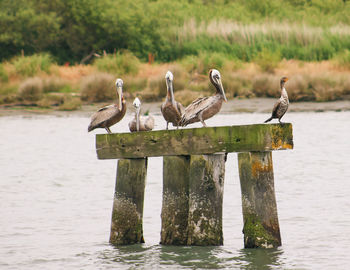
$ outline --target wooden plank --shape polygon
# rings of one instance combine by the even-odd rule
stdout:
[[[170,130],[163,130],[143,132],[127,133],[101,134],[96,135],[96,148],[98,159],[138,158],[142,157],[163,156],[209,154],[234,152],[267,151],[289,149],[293,149],[293,143],[292,124],[287,123],[283,124],[261,124],[234,126],[214,127]]]
[[[143,216],[144,194],[147,169],[147,158],[142,158],[138,159],[122,159],[118,160],[117,172],[114,201],[113,205],[111,226],[110,239],[110,243],[117,245],[122,245],[140,243],[144,243],[143,230]]]
[[[239,153],[238,156],[239,170],[242,198],[242,206],[244,225],[243,231],[244,235],[244,244],[245,248],[271,248],[281,246],[281,240],[274,186],[274,180],[272,158],[272,152],[252,152],[250,153]]]

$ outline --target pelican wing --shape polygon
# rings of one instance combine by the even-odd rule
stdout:
[[[145,121],[144,125],[147,131],[148,130],[152,130],[154,127],[154,118],[151,116],[150,116],[146,118]]]
[[[211,97],[206,97],[198,98],[194,101],[187,107],[186,106],[185,111],[181,119],[181,123],[185,124],[186,123],[190,120],[198,116],[199,113],[208,108],[213,104],[216,100],[215,96],[209,96]]]
[[[89,126],[89,130],[91,128],[95,128],[102,124],[104,122],[110,119],[116,115],[119,111],[117,107],[114,105],[109,105],[99,109],[97,112],[93,114],[91,118],[91,122]]]
[[[177,102],[176,103],[178,112],[179,112],[182,117],[183,113],[184,115],[185,109],[181,103]]]

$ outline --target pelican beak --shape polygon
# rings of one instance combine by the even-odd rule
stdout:
[[[120,112],[122,109],[122,87],[118,86],[117,85],[117,90],[119,103],[119,107],[118,108]]]
[[[218,85],[220,89],[220,91],[223,97],[225,102],[227,102],[227,100],[224,90],[221,80],[222,79],[218,79]]]

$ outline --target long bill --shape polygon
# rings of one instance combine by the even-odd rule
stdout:
[[[221,80],[222,79],[218,79],[218,84],[219,90],[225,101],[226,103],[227,101],[227,100],[224,90]]]
[[[118,106],[119,104],[118,108],[120,112],[122,109],[122,87],[118,86],[117,85],[118,100]]]
[[[140,115],[139,117],[140,112],[140,108],[137,108],[136,111],[136,130],[139,131],[140,125]]]
[[[172,81],[167,79],[167,94],[168,98],[175,107],[175,102],[173,89],[173,85]]]

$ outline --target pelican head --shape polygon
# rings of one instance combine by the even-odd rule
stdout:
[[[118,96],[119,104],[119,108],[118,108],[120,112],[122,109],[122,100],[123,92],[122,94],[123,80],[119,78],[116,81],[115,85],[116,85]]]
[[[139,130],[139,124],[140,126],[139,119],[140,119],[139,116],[141,104],[141,102],[138,97],[136,97],[133,102],[133,105],[136,111],[136,115],[135,113],[136,119],[136,128],[138,132]]]
[[[175,99],[174,100],[173,86],[173,75],[171,71],[167,71],[167,72],[165,76],[167,88],[167,97],[174,105]]]
[[[218,91],[223,97],[226,102],[227,100],[227,99],[225,95],[224,89],[221,80],[221,75],[219,71],[215,69],[211,69],[209,73],[210,79]]]
[[[171,71],[167,71],[166,75],[165,76],[166,80],[173,81],[173,75]]]

